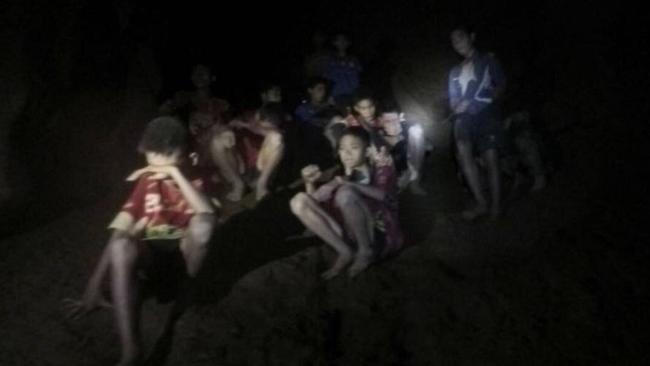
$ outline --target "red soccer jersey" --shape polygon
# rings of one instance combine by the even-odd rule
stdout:
[[[175,182],[170,178],[159,180],[148,179],[152,174],[144,174],[138,181],[131,195],[121,210],[130,214],[136,222],[146,217],[147,221],[142,238],[144,240],[155,240],[178,239],[182,238],[191,218],[195,213],[183,195]],[[198,190],[202,190],[202,182],[199,178],[190,182]]]

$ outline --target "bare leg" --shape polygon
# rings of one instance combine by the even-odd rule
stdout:
[[[241,200],[244,190],[244,184],[238,170],[239,162],[234,144],[234,134],[230,131],[225,131],[215,135],[211,143],[210,149],[213,162],[225,180],[232,185],[231,191],[226,195],[227,199],[236,202]]]
[[[358,250],[355,257],[355,260],[349,270],[349,274],[352,278],[368,267],[372,263],[373,255],[371,248],[371,244],[374,238],[373,222],[368,208],[362,198],[357,191],[350,187],[342,186],[336,193],[335,200],[338,207],[341,211],[345,221],[346,227],[352,234],[358,246]]]
[[[465,178],[477,204],[474,208],[464,211],[462,216],[466,219],[471,220],[487,213],[487,203],[482,190],[477,163],[473,155],[473,148],[471,143],[467,141],[457,141],[457,146],[459,157],[459,162]]]
[[[488,178],[491,196],[491,202],[490,215],[492,219],[497,219],[501,212],[500,205],[500,196],[501,190],[500,175],[498,154],[496,149],[489,149],[482,154],[487,168]]]
[[[279,132],[271,132],[266,135],[258,157],[257,166],[260,172],[259,178],[256,184],[256,198],[259,202],[269,191],[268,186],[271,177],[279,163],[283,155],[284,148],[283,137]]]
[[[323,210],[319,206],[315,200],[305,193],[299,193],[291,199],[290,204],[292,211],[304,225],[334,249],[336,250],[338,256],[333,266],[322,274],[323,279],[329,279],[339,274],[352,259],[352,255],[350,249],[343,239],[341,227]]]
[[[149,358],[146,362],[147,365],[164,365],[171,350],[175,325],[187,308],[189,304],[195,289],[195,284],[194,279],[200,270],[208,250],[208,245],[214,226],[215,219],[213,214],[197,214],[191,219],[185,236],[180,243],[180,249],[185,261],[187,273],[189,277],[184,281],[176,299],[170,309],[162,331],[155,344],[152,352]]]
[[[417,124],[410,127],[408,131],[408,160],[409,170],[411,174],[410,181],[410,189],[413,194],[420,195],[425,195],[426,193],[420,184],[421,178],[421,170],[425,152],[425,148],[424,133],[421,125]]]
[[[185,260],[187,272],[190,277],[195,277],[199,271],[207,254],[209,241],[213,230],[215,220],[213,215],[209,214],[197,214],[190,221],[186,236],[181,240],[180,248]]]
[[[139,254],[136,242],[126,237],[110,241],[111,285],[114,309],[121,342],[122,352],[120,366],[133,365],[140,361],[141,357],[141,343],[139,331],[139,301],[137,291],[137,281],[135,275],[136,262]]]

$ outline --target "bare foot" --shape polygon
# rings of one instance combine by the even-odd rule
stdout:
[[[239,202],[242,198],[244,190],[244,185],[241,183],[237,184],[233,184],[233,187],[231,191],[226,195],[226,199],[233,202]]]
[[[532,192],[536,192],[541,190],[546,186],[547,182],[545,175],[540,175],[535,177],[533,186],[531,187],[530,191]]]
[[[481,205],[479,204],[473,208],[463,211],[461,215],[463,219],[467,220],[468,221],[472,221],[478,218],[487,214],[487,209],[486,205]]]
[[[321,274],[321,278],[327,280],[331,279],[336,276],[350,263],[352,259],[352,255],[348,252],[349,253],[339,253],[339,254],[333,266],[329,269]]]
[[[372,253],[357,253],[355,260],[348,270],[348,277],[353,278],[370,266],[372,262]]]

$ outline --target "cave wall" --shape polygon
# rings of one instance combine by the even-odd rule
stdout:
[[[161,76],[151,43],[151,28],[137,24],[142,14],[127,2],[100,3],[84,0],[75,0],[40,3],[10,0],[3,11],[0,34],[0,45],[5,52],[0,60],[0,77],[3,81],[0,98],[0,207],[4,212],[2,225],[5,230],[20,217],[50,211],[50,215],[60,215],[69,209],[93,202],[109,193],[137,163],[135,144],[143,126],[155,113],[158,93],[161,87]]]

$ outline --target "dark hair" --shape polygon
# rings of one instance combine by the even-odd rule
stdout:
[[[351,136],[355,137],[359,139],[364,143],[365,147],[370,146],[370,134],[363,128],[359,126],[352,126],[354,127],[349,127],[343,130],[337,142],[337,151],[340,146],[341,139],[346,136]]]
[[[285,115],[281,103],[268,103],[260,108],[258,112],[260,120],[265,120],[270,122],[276,126],[279,126],[284,120]]]
[[[330,85],[330,81],[328,79],[321,77],[313,77],[308,80],[307,81],[305,85],[307,89],[311,89],[320,84],[322,84],[325,86],[326,90],[329,90]]]
[[[474,28],[465,24],[461,24],[456,26],[451,29],[450,33],[456,31],[460,31],[468,35],[474,34],[475,32]]]
[[[379,105],[381,106],[380,111],[380,113],[397,113],[397,114],[401,113],[401,109],[399,105],[396,101],[392,99],[387,99],[389,100],[385,100]]]
[[[353,98],[352,99],[351,107],[353,107],[360,102],[364,100],[369,100],[373,102],[373,104],[376,104],[375,98],[373,97],[372,93],[366,90],[362,90],[354,94]]]
[[[168,155],[178,149],[183,150],[187,147],[187,131],[181,122],[177,118],[166,116],[162,117],[158,117],[149,122],[146,127],[138,146],[138,151],[142,153],[151,152]]]
[[[259,93],[265,93],[272,89],[277,88],[282,89],[281,85],[278,83],[274,81],[265,81],[261,83],[260,83],[258,89]]]

